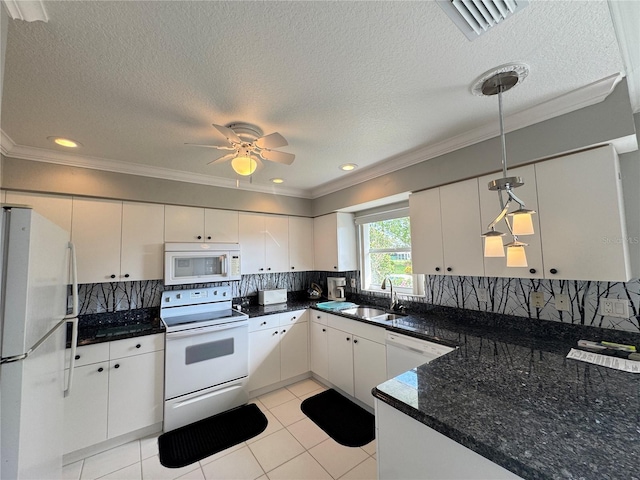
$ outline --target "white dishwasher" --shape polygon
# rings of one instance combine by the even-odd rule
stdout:
[[[412,337],[391,332],[386,332],[386,347],[387,353],[386,358],[388,378],[393,378],[420,365],[427,363],[447,353],[451,352],[454,348],[442,345]]]

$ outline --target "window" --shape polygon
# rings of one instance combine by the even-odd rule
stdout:
[[[361,262],[362,266],[362,289],[367,290],[381,290],[381,284],[387,276],[393,284],[394,291],[406,294],[422,294],[423,289],[417,275],[413,275],[411,257],[411,242],[410,219],[405,208],[381,214],[358,216],[355,222],[359,224]],[[388,216],[397,218],[383,218]]]

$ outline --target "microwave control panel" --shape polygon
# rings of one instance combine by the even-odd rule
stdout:
[[[240,266],[240,256],[238,255],[231,255],[230,266],[230,275],[240,275],[241,271]]]

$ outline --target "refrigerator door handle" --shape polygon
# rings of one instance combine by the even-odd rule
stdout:
[[[72,313],[64,317],[70,320],[77,319],[78,313],[78,293],[77,270],[77,259],[75,247],[74,243],[69,241],[68,246],[70,250],[71,258],[72,302]]]
[[[35,352],[43,343],[47,341],[49,337],[55,333],[62,325],[66,325],[67,321],[73,321],[68,319],[64,318],[59,322],[50,330],[27,351],[24,353],[12,356],[0,358],[0,364],[11,363],[25,359]]]
[[[65,322],[72,323],[72,329],[71,348],[69,364],[69,372],[68,376],[67,387],[64,392],[64,396],[67,397],[70,395],[72,389],[74,372],[76,357],[77,342],[78,332],[78,317],[70,319],[65,318]]]

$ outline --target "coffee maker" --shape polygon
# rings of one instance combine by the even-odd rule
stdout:
[[[328,300],[343,301],[346,299],[345,295],[346,279],[345,277],[327,277],[328,296]]]

